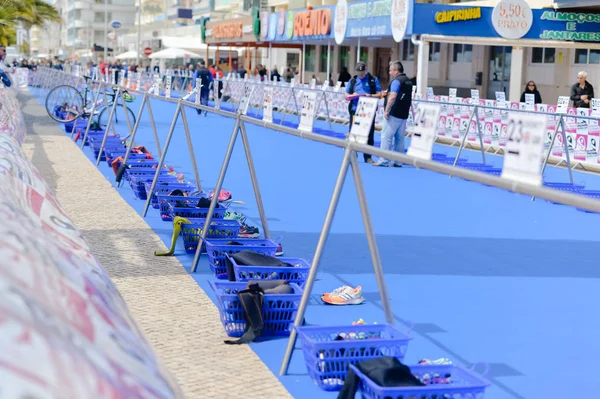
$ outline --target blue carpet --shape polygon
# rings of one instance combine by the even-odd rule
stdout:
[[[415,339],[410,343],[406,360],[411,364],[421,358],[447,357],[467,367],[481,361],[490,363],[488,377],[492,384],[485,395],[487,399],[528,398],[589,397],[598,385],[594,378],[581,378],[581,370],[597,369],[594,353],[600,353],[600,344],[596,337],[600,324],[595,308],[600,299],[600,272],[596,262],[599,248],[596,231],[600,216],[486,186],[415,168],[375,168],[361,162],[361,170],[394,312],[398,324],[405,330],[412,324]],[[246,124],[272,237],[283,236],[286,255],[312,259],[344,150]],[[384,322],[352,177],[348,175],[306,315],[307,323],[321,325],[348,324],[360,318],[370,322]],[[204,190],[211,189],[217,178],[234,122],[216,115],[200,116],[188,110],[192,138]],[[247,204],[234,208],[247,214],[256,226],[259,220],[241,140],[237,142],[223,187]],[[295,351],[289,375],[278,378],[296,398],[336,398],[336,394],[322,391],[308,378],[301,351]],[[319,302],[319,294],[344,284],[362,285],[367,302],[355,307],[326,307]],[[177,126],[166,162],[193,180],[193,174],[181,121]],[[287,341],[280,339],[250,345],[276,376]],[[163,144],[176,106],[151,100],[160,138]],[[161,221],[157,211],[150,209],[146,220],[168,246],[173,225]],[[142,119],[136,141],[157,154],[147,114]],[[192,276],[214,301],[206,257],[202,257],[198,272]],[[584,182],[589,189],[600,189],[600,177],[575,172],[576,182]],[[139,214],[144,202],[136,199],[127,185],[117,190]],[[548,167],[546,181],[567,182],[567,171]],[[193,256],[185,254],[180,240],[175,254],[189,272]],[[453,155],[456,149],[436,145],[435,152]],[[99,170],[113,183],[112,172],[104,162]],[[466,151],[465,157],[479,163],[479,153]],[[501,157],[488,156],[489,162],[501,167]],[[318,120],[316,128],[327,134],[327,124]],[[347,127],[334,126],[338,136],[347,131]],[[286,119],[297,124],[296,116]]]

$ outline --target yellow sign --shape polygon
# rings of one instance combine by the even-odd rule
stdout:
[[[437,12],[435,15],[435,20],[438,24],[452,22],[465,21],[479,19],[481,18],[481,8],[477,7],[478,8],[472,8],[452,10]]]

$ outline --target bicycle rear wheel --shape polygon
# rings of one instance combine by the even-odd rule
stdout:
[[[130,129],[133,130],[136,118],[132,110],[125,106],[121,104],[117,104],[115,111],[113,115],[113,120],[111,124],[115,129],[119,133],[126,133],[127,136],[131,132],[129,131],[126,117],[125,112],[127,112],[129,117]],[[103,108],[98,117],[98,122],[101,128],[105,129],[108,123],[112,104],[109,104],[107,107]]]
[[[45,104],[46,110],[49,116],[54,120],[60,123],[66,123],[77,119],[84,113],[85,103],[83,97],[77,88],[69,85],[60,85],[51,90],[46,97]]]

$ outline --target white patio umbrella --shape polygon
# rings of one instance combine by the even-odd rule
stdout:
[[[132,50],[118,55],[114,57],[117,59],[136,59],[137,55],[136,51]]]
[[[151,59],[178,59],[182,58],[186,59],[193,58],[202,58],[202,56],[196,53],[189,51],[177,48],[170,48],[153,53],[148,57]]]

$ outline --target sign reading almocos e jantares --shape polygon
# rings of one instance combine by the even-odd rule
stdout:
[[[600,14],[577,13],[567,12],[544,11],[540,18],[541,21],[564,22],[564,30],[549,30],[543,29],[539,37],[542,39],[553,40],[578,41],[588,41],[593,42],[600,41],[600,18]],[[578,29],[582,24],[599,24],[594,27],[595,31],[582,31]]]

